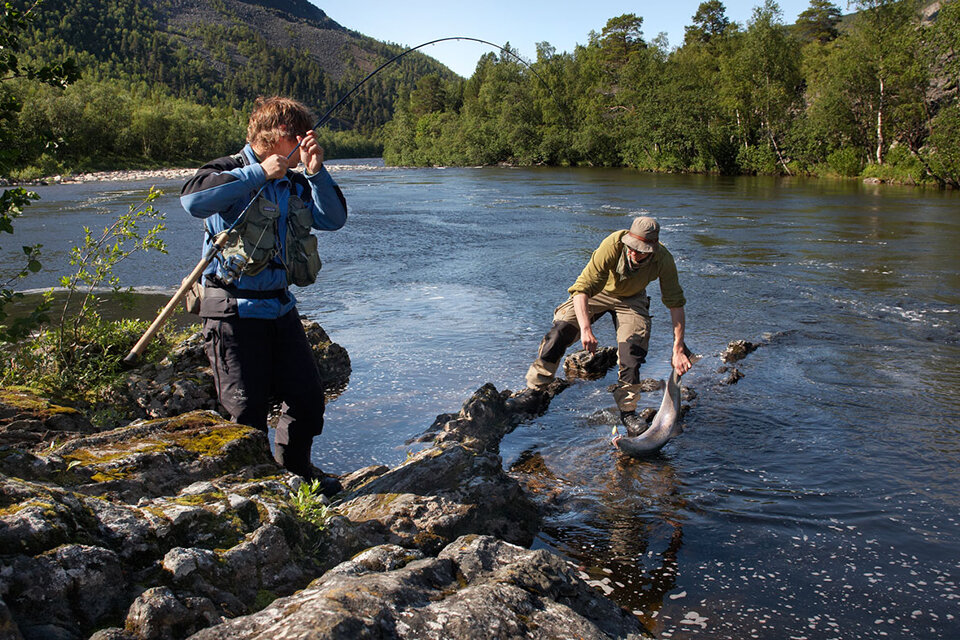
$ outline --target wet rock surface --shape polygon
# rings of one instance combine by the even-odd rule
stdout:
[[[724,374],[720,384],[729,385],[735,384],[744,377],[744,373],[740,369],[735,363],[742,361],[751,353],[763,345],[763,343],[755,343],[740,339],[730,342],[725,350],[721,353],[720,358],[724,364],[716,370],[718,374]]]
[[[639,622],[585,583],[565,561],[545,551],[528,551],[540,524],[539,509],[517,479],[503,470],[498,444],[519,422],[541,414],[569,382],[560,380],[544,392],[498,390],[488,383],[476,391],[456,414],[440,415],[426,446],[398,467],[372,466],[342,477],[344,490],[329,508],[318,493],[310,511],[292,497],[303,482],[275,465],[264,433],[228,422],[210,410],[195,410],[98,432],[79,411],[55,406],[23,390],[6,390],[0,402],[0,637],[117,640],[270,637],[352,638],[362,635],[417,638],[518,637],[648,638]],[[177,390],[206,364],[196,336],[154,371],[137,373],[143,413],[173,413],[200,398]],[[317,326],[307,333],[334,378],[349,375],[349,361]]]

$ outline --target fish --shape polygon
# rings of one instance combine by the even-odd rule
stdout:
[[[663,399],[660,408],[654,417],[650,426],[640,435],[633,437],[616,435],[611,442],[622,452],[633,457],[642,457],[656,453],[673,438],[681,434],[683,430],[679,420],[680,404],[680,381],[676,371],[672,371],[669,379],[665,387]]]

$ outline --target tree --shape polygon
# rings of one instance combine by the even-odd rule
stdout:
[[[685,43],[697,42],[706,43],[724,34],[731,24],[725,13],[725,8],[720,0],[707,0],[699,5],[697,11],[692,18],[693,24],[685,28]]]
[[[600,48],[602,61],[611,70],[618,69],[624,65],[632,54],[646,46],[642,38],[642,30],[643,18],[631,13],[621,15],[608,20],[597,41]]]
[[[828,0],[811,0],[809,7],[798,15],[797,24],[798,33],[801,39],[806,42],[817,41],[822,44],[836,39],[839,34],[837,27],[841,18],[840,9]]]
[[[743,35],[736,51],[723,66],[725,103],[735,111],[745,148],[754,133],[759,133],[767,144],[749,151],[746,156],[748,168],[757,171],[771,171],[778,163],[786,174],[791,173],[780,143],[799,101],[802,81],[796,47],[782,21],[782,13],[774,0],[766,0],[764,6],[755,8],[747,30]],[[773,166],[767,161],[768,157],[773,159]]]
[[[851,45],[866,60],[866,68],[861,71],[872,78],[873,90],[871,96],[875,118],[875,150],[874,157],[878,165],[883,165],[885,152],[889,144],[887,132],[890,125],[889,118],[896,109],[907,101],[918,97],[925,82],[918,66],[923,62],[917,47],[919,43],[914,4],[908,0],[857,0],[857,6],[861,10],[851,31]]]
[[[417,83],[416,88],[410,93],[410,104],[411,112],[418,116],[443,110],[446,102],[446,95],[440,77],[435,74],[430,74],[421,78]]]
[[[22,63],[17,55],[21,50],[21,39],[27,30],[38,1],[24,10],[10,2],[3,2],[3,12],[0,16],[0,169],[5,170],[9,168],[9,163],[16,158],[16,147],[12,144],[14,123],[22,105],[19,100],[7,87],[10,81],[22,80],[39,82],[57,87],[65,86],[77,78],[78,74],[75,64],[71,59],[40,66]],[[4,190],[0,198],[0,231],[12,234],[14,220],[22,214],[23,209],[32,200],[38,199],[37,194],[21,188]],[[26,263],[0,286],[0,323],[8,317],[4,309],[7,303],[23,295],[10,289],[15,281],[41,269],[40,256],[40,245],[22,247]],[[47,305],[41,304],[26,319],[9,325],[0,325],[0,341],[10,341],[22,338],[45,317]]]

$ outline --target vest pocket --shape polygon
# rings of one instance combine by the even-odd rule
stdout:
[[[286,246],[286,263],[288,283],[301,287],[313,284],[322,265],[318,252],[317,238],[311,233],[313,218],[309,210],[302,200],[295,195],[289,198]]]
[[[235,254],[241,254],[247,263],[242,270],[244,275],[255,275],[264,269],[278,252],[277,244],[277,224],[280,214],[278,205],[261,195],[247,212],[245,220],[231,233],[230,240],[223,252],[224,260]]]

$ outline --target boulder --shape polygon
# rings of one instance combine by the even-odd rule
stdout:
[[[132,371],[127,377],[122,389],[115,391],[109,402],[115,407],[122,407],[121,415],[139,418],[159,418],[170,417],[197,410],[214,410],[218,409],[215,385],[207,357],[204,351],[202,334],[198,332],[176,346],[160,364],[149,364]],[[331,400],[339,395],[347,385],[351,371],[350,359],[345,349],[332,341],[320,325],[303,318],[304,329],[326,389],[326,398]]]
[[[34,390],[23,387],[9,387],[0,389],[0,447],[15,446],[23,450],[43,449],[41,445],[48,445],[76,435],[95,432],[95,428],[87,418],[77,409],[56,404],[42,397]]]
[[[603,378],[609,369],[617,363],[617,349],[610,347],[599,347],[594,353],[584,350],[578,351],[566,357],[564,361],[564,369],[568,378],[580,378],[588,380],[597,380]]]
[[[436,557],[426,557],[395,545],[376,547],[338,566],[295,595],[278,600],[264,610],[211,627],[191,636],[191,640],[235,640],[308,636],[317,640],[366,637],[417,638],[577,638],[595,640],[614,638],[630,640],[652,637],[635,617],[603,597],[579,578],[572,566],[544,550],[532,551],[486,536],[464,536],[447,545]]]
[[[721,360],[726,363],[731,363],[743,360],[746,356],[754,351],[761,346],[759,343],[754,343],[743,340],[737,340],[729,343],[727,347],[721,354]]]

